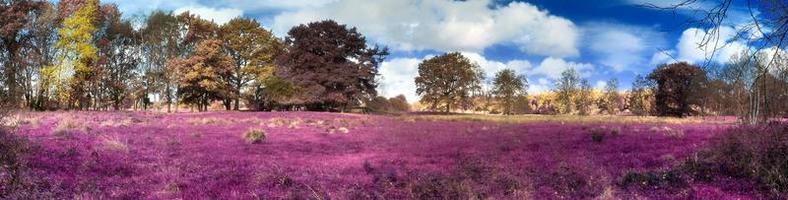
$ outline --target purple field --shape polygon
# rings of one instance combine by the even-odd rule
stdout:
[[[723,123],[610,123],[560,122],[507,123],[480,120],[424,120],[430,117],[404,117],[300,112],[286,113],[182,113],[178,114],[83,112],[28,113],[17,128],[18,133],[28,138],[33,146],[28,163],[32,171],[57,198],[118,199],[455,199],[706,199],[752,199],[760,195],[745,182],[737,181],[691,182],[681,187],[633,187],[620,184],[622,178],[627,172],[665,169],[674,166],[703,147],[714,136],[731,126]],[[254,128],[266,132],[263,142],[251,143],[244,140],[244,133]]]

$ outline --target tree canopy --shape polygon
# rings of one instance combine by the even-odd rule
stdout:
[[[493,81],[493,92],[498,99],[502,100],[503,114],[512,114],[514,104],[518,97],[525,96],[528,85],[527,81],[523,75],[517,75],[514,70],[510,69],[505,69],[497,72]]]
[[[360,34],[355,28],[349,28],[334,21],[327,20],[294,27],[289,31],[285,41],[285,52],[277,58],[277,64],[276,75],[290,82],[296,87],[302,89],[296,98],[298,103],[306,105],[312,109],[325,110],[343,110],[346,106],[357,105],[363,101],[377,96],[376,88],[377,84],[378,67],[388,54],[388,50],[384,48],[367,46],[365,37]]]
[[[484,75],[479,65],[470,61],[469,59],[458,52],[454,52],[445,54],[425,60],[418,65],[418,76],[414,79],[417,89],[416,93],[421,96],[421,102],[430,105],[431,109],[436,110],[441,107],[444,112],[450,112],[452,107],[459,107],[471,102],[471,96],[474,91],[478,91],[481,87],[480,85]]]
[[[700,82],[705,81],[705,74],[700,67],[683,62],[658,66],[648,77],[656,83],[655,99],[655,108],[657,113],[662,116],[675,116],[679,117],[691,115],[697,112],[690,106],[700,104],[699,100],[694,93],[693,87]]]

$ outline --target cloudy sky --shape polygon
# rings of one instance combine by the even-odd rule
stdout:
[[[595,86],[602,87],[605,81],[613,77],[618,78],[622,88],[628,88],[634,75],[646,73],[660,63],[680,61],[703,62],[713,53],[696,47],[707,31],[689,22],[694,14],[690,9],[668,12],[643,6],[649,0],[530,0],[526,1],[488,0],[453,1],[449,0],[232,0],[217,1],[197,0],[104,0],[103,2],[116,3],[124,14],[129,17],[144,15],[154,9],[169,10],[176,13],[190,11],[220,24],[238,16],[256,19],[281,38],[293,25],[329,18],[356,27],[367,37],[369,43],[388,46],[393,52],[381,67],[380,93],[385,96],[406,95],[409,101],[417,100],[413,79],[417,73],[417,66],[423,59],[449,51],[459,51],[480,65],[489,77],[501,69],[510,68],[527,76],[530,86],[529,93],[550,90],[553,81],[564,69],[575,68]],[[735,34],[732,28],[747,23],[750,12],[741,5],[734,5],[725,26],[719,30],[721,40],[730,42],[722,49],[715,51],[714,62],[725,62],[732,54],[747,48],[744,42],[730,40]],[[669,5],[676,0],[653,0],[649,2],[661,6]],[[702,3],[692,7],[709,6]]]

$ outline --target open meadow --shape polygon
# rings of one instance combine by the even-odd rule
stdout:
[[[207,199],[372,200],[499,200],[588,199],[599,200],[700,199],[705,200],[788,199],[788,0],[617,0],[595,1],[497,0],[327,0],[292,1],[204,0],[0,0],[0,200]]]
[[[302,112],[277,112],[265,113],[243,112],[189,113],[170,114],[137,112],[46,112],[22,114],[14,118],[18,133],[29,139],[32,147],[29,159],[30,172],[38,177],[29,184],[43,197],[100,199],[375,199],[640,199],[756,199],[762,194],[746,180],[722,178],[706,181],[684,179],[681,173],[661,172],[678,166],[731,126],[731,118],[717,118],[704,120],[631,117],[608,118],[549,116],[513,116],[455,115],[451,116],[417,115],[388,116]]]

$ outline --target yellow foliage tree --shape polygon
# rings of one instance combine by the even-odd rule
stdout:
[[[80,108],[86,107],[84,97],[86,94],[85,84],[89,79],[94,78],[95,74],[92,66],[97,58],[97,49],[93,43],[93,35],[96,30],[95,19],[99,4],[98,0],[87,0],[78,10],[62,21],[62,26],[58,31],[59,39],[56,44],[56,48],[60,49],[61,53],[58,57],[58,64],[47,68],[45,71],[52,80],[49,80],[52,86],[56,86],[56,90],[60,101],[69,103],[66,107],[73,107],[77,102]],[[68,84],[70,90],[66,91],[64,82]]]

